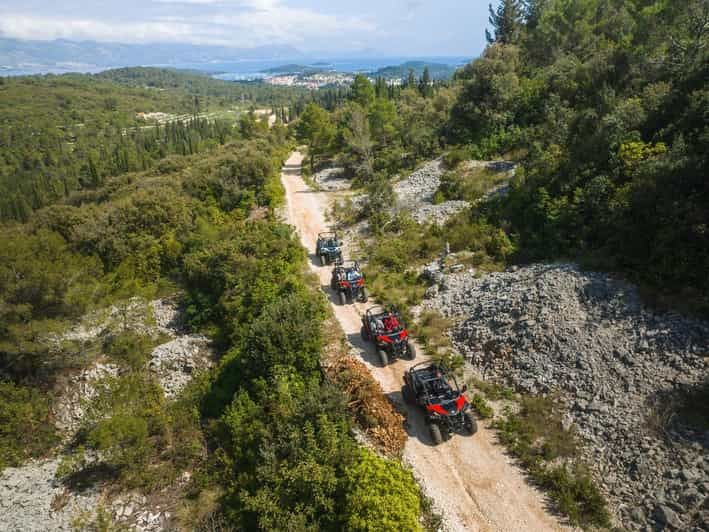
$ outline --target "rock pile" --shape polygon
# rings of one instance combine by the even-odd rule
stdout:
[[[566,423],[574,426],[586,444],[585,454],[623,524],[631,529],[705,530],[709,525],[706,503],[709,496],[709,433],[700,433],[676,423],[665,423],[655,406],[668,404],[668,399],[683,389],[699,386],[708,379],[709,324],[670,313],[655,313],[642,306],[636,288],[603,274],[583,272],[573,265],[537,265],[479,278],[467,273],[445,275],[423,304],[459,321],[451,333],[456,347],[477,370],[489,379],[505,382],[527,393],[561,392],[565,401]]]
[[[201,335],[183,335],[157,347],[152,352],[149,367],[157,376],[167,398],[172,399],[189,383],[197,370],[204,369],[211,365],[211,354],[209,338]]]
[[[440,179],[443,173],[443,162],[438,159],[425,164],[403,180],[394,185],[394,190],[398,200],[397,207],[401,210],[410,211],[412,217],[418,223],[432,222],[438,225],[443,224],[448,218],[470,206],[468,202],[462,201],[449,201],[433,205],[433,198],[440,185]]]
[[[92,515],[98,501],[98,492],[94,490],[68,495],[64,486],[55,480],[55,476],[59,462],[59,459],[33,462],[19,468],[6,468],[0,475],[0,529],[9,532],[74,531],[73,520],[83,514]]]
[[[350,180],[345,177],[345,169],[340,167],[333,167],[329,168],[326,168],[313,175],[313,180],[321,190],[330,191],[348,190],[350,187]]]
[[[97,363],[79,373],[71,376],[62,385],[64,392],[57,399],[53,406],[55,421],[57,427],[66,440],[70,439],[79,428],[84,415],[86,402],[94,398],[97,393],[96,384],[99,380],[111,376],[118,376],[120,368],[113,364],[105,364]]]

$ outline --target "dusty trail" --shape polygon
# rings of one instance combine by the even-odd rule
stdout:
[[[433,447],[423,416],[412,408],[408,414],[408,439],[404,452],[405,460],[413,467],[415,474],[442,512],[451,531],[530,531],[569,530],[546,511],[544,496],[526,482],[523,474],[494,442],[494,434],[481,423],[475,436],[456,435],[439,446]],[[286,216],[289,223],[295,226],[305,247],[311,254],[311,268],[319,277],[322,288],[329,295],[335,315],[342,326],[350,342],[358,351],[374,377],[392,400],[404,407],[401,391],[404,371],[413,364],[425,360],[421,354],[415,361],[398,360],[385,368],[379,367],[374,349],[360,338],[361,316],[367,305],[358,303],[344,306],[334,303],[334,297],[329,288],[331,268],[317,266],[313,252],[318,233],[328,229],[324,215],[332,198],[332,193],[312,191],[300,176],[301,153],[293,152],[281,174],[287,200]]]

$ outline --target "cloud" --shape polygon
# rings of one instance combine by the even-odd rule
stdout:
[[[191,38],[194,29],[191,25],[179,22],[158,21],[140,22],[107,22],[90,19],[70,19],[48,18],[24,15],[3,14],[0,18],[0,36],[28,40],[52,40],[56,39],[89,40],[94,40],[106,42],[143,42],[178,41]]]
[[[378,28],[374,22],[364,17],[330,14],[315,10],[284,5],[280,0],[152,0],[153,15],[144,19],[131,20],[121,16],[112,21],[102,16],[75,18],[43,16],[18,13],[0,13],[0,35],[25,40],[51,40],[59,38],[105,42],[128,42],[137,43],[160,42],[177,42],[199,44],[215,44],[239,47],[250,47],[267,44],[284,44],[320,47],[326,39],[334,37],[344,43],[377,34]],[[168,9],[168,4],[182,5],[184,9]]]

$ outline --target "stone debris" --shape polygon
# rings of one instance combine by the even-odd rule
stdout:
[[[463,201],[448,201],[433,205],[433,198],[440,185],[440,179],[444,171],[442,161],[439,159],[426,163],[403,180],[394,185],[394,190],[397,197],[397,209],[409,211],[413,219],[420,224],[432,222],[437,225],[442,225],[452,216],[465,209],[470,207],[470,203]]]
[[[428,273],[436,288],[430,290],[421,308],[435,309],[458,322],[451,332],[454,344],[478,373],[489,379],[508,384],[527,393],[561,392],[564,403],[566,426],[573,426],[585,443],[584,453],[620,521],[631,530],[706,530],[709,526],[707,503],[709,499],[709,436],[671,422],[662,423],[653,406],[667,404],[666,398],[681,389],[700,384],[708,379],[709,324],[672,313],[655,313],[642,305],[636,287],[603,274],[584,272],[571,263],[517,268],[479,278],[470,273],[443,275],[432,266]]]
[[[85,413],[85,404],[97,395],[96,385],[98,381],[107,377],[116,377],[119,373],[119,367],[111,363],[105,364],[97,363],[68,378],[70,379],[63,384],[64,393],[60,394],[53,405],[55,424],[60,432],[69,440],[79,428]]]
[[[326,168],[313,175],[313,180],[321,190],[328,191],[334,191],[349,190],[351,187],[351,181],[345,177],[345,169],[340,167],[332,167],[330,168]]]
[[[99,496],[97,491],[89,489],[83,492],[68,493],[65,487],[54,479],[60,459],[34,461],[17,468],[7,468],[0,473],[0,529],[4,532],[26,532],[73,531],[72,521],[83,514],[91,514],[95,511]]]
[[[152,352],[149,367],[157,376],[167,398],[172,399],[190,382],[195,372],[201,369],[205,369],[211,365],[212,357],[209,338],[201,335],[188,335],[178,337],[166,343],[156,347]]]

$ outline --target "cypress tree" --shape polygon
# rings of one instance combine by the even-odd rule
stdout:
[[[489,3],[489,10],[490,14],[489,21],[494,31],[494,37],[487,28],[486,30],[486,38],[489,43],[515,44],[519,39],[523,21],[524,10],[520,0],[502,0],[496,10]]]

